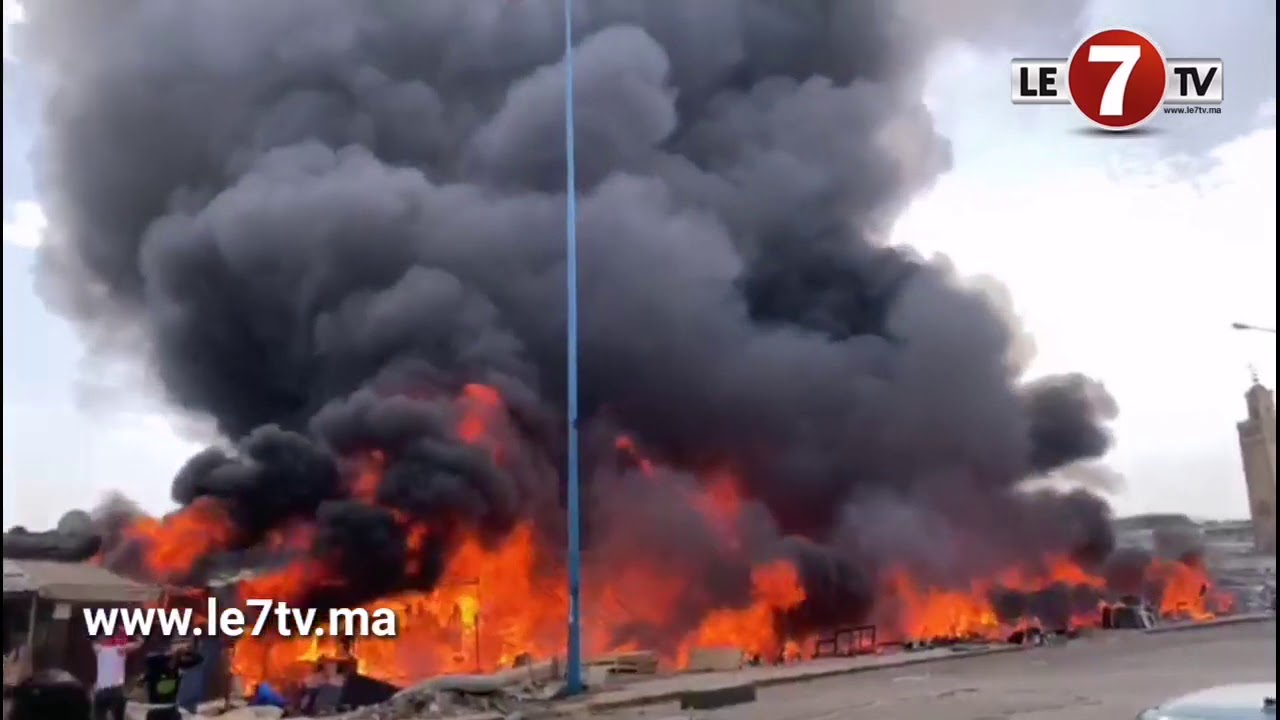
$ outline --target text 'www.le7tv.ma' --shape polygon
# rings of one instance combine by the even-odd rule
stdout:
[[[285,636],[394,637],[398,635],[398,615],[391,608],[334,608],[322,613],[313,608],[293,608],[286,603],[269,600],[247,600],[244,609],[237,607],[219,608],[216,598],[209,598],[202,616],[190,608],[97,608],[84,610],[84,623],[91,637],[106,637],[118,634],[147,637],[156,634],[169,637],[214,636],[231,637],[273,635]]]

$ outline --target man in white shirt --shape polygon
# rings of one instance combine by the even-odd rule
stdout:
[[[126,670],[127,655],[142,646],[142,640],[131,640],[121,631],[111,637],[94,642],[97,671],[94,689],[93,703],[95,720],[125,720],[126,699],[124,689]]]

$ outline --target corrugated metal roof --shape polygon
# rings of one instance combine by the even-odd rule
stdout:
[[[129,603],[151,601],[159,596],[159,588],[132,581],[99,566],[87,563],[73,563],[39,560],[4,559],[4,591],[5,595],[35,592],[47,599],[71,602]]]

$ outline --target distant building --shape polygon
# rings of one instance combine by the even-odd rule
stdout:
[[[1120,548],[1133,549],[1139,549],[1151,552],[1155,551],[1155,531],[1149,528],[1128,528],[1118,530],[1116,534],[1117,544]]]
[[[1274,554],[1276,550],[1276,419],[1273,393],[1256,381],[1245,393],[1248,417],[1237,425],[1250,507],[1254,549],[1262,554]]]
[[[1208,520],[1201,523],[1200,527],[1206,538],[1206,541],[1221,544],[1243,544],[1252,549],[1253,537],[1252,522],[1248,520],[1232,520]]]
[[[1274,576],[1275,556],[1256,552],[1252,522],[1245,520],[1206,521],[1202,526],[1206,559],[1212,565],[1226,570],[1245,569],[1251,568],[1265,574],[1270,568],[1270,573]]]
[[[1141,530],[1181,530],[1198,528],[1199,524],[1187,515],[1174,513],[1147,513],[1118,518],[1114,520],[1113,525],[1118,531]]]
[[[1261,553],[1256,551],[1253,523],[1246,520],[1209,521],[1203,525],[1205,541],[1204,558],[1213,576],[1216,588],[1234,597],[1237,610],[1246,612],[1265,611],[1274,595],[1276,572],[1276,557],[1274,553]]]
[[[1199,525],[1186,515],[1178,514],[1151,513],[1115,519],[1113,525],[1118,546],[1123,548],[1140,549],[1168,556],[1174,556],[1185,550],[1199,547],[1203,541],[1202,531]]]
[[[1274,553],[1260,553],[1255,550],[1254,526],[1250,520],[1210,520],[1198,522],[1184,515],[1168,514],[1147,514],[1116,519],[1113,524],[1118,546],[1127,549],[1139,549],[1167,558],[1178,557],[1187,551],[1194,551],[1205,564],[1216,588],[1233,598],[1238,611],[1265,611],[1274,595],[1276,575],[1276,557]]]

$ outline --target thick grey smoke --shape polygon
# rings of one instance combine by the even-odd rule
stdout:
[[[180,504],[209,496],[228,506],[246,546],[289,518],[316,518],[318,552],[360,573],[359,588],[431,583],[454,528],[496,537],[530,517],[549,538],[557,538],[565,364],[562,28],[559,2],[478,0],[405,3],[281,0],[269,3],[46,0],[31,7],[31,51],[50,84],[38,164],[51,226],[39,278],[47,298],[100,342],[140,328],[148,358],[175,404],[213,416],[238,449],[198,454],[174,482]],[[1024,491],[1022,480],[1106,451],[1112,402],[1096,382],[1074,375],[1022,383],[1024,334],[1000,308],[1004,302],[946,268],[882,244],[904,206],[950,167],[951,155],[921,99],[925,64],[947,33],[927,17],[930,3],[732,0],[579,1],[576,50],[580,199],[582,389],[589,446],[589,554],[604,567],[628,553],[713,580],[702,605],[733,602],[747,591],[746,561],[781,555],[798,559],[810,589],[809,621],[865,611],[875,570],[899,562],[967,573],[1052,551],[1097,560],[1111,549],[1106,504],[1085,492]],[[734,473],[748,499],[739,521],[748,559],[717,556],[715,533],[681,492],[715,469]],[[468,410],[467,382],[498,387],[507,408],[490,429],[502,453],[456,441],[453,429]],[[418,578],[369,578],[404,567],[405,536],[397,512],[432,524],[431,562]],[[1037,3],[985,3],[992,24],[966,18],[963,35],[1018,34]],[[350,499],[351,459],[376,450],[386,458],[385,480],[373,503]],[[651,483],[615,452],[607,428],[626,432],[669,480]],[[1053,3],[1053,18],[1073,15],[1065,3]]]

